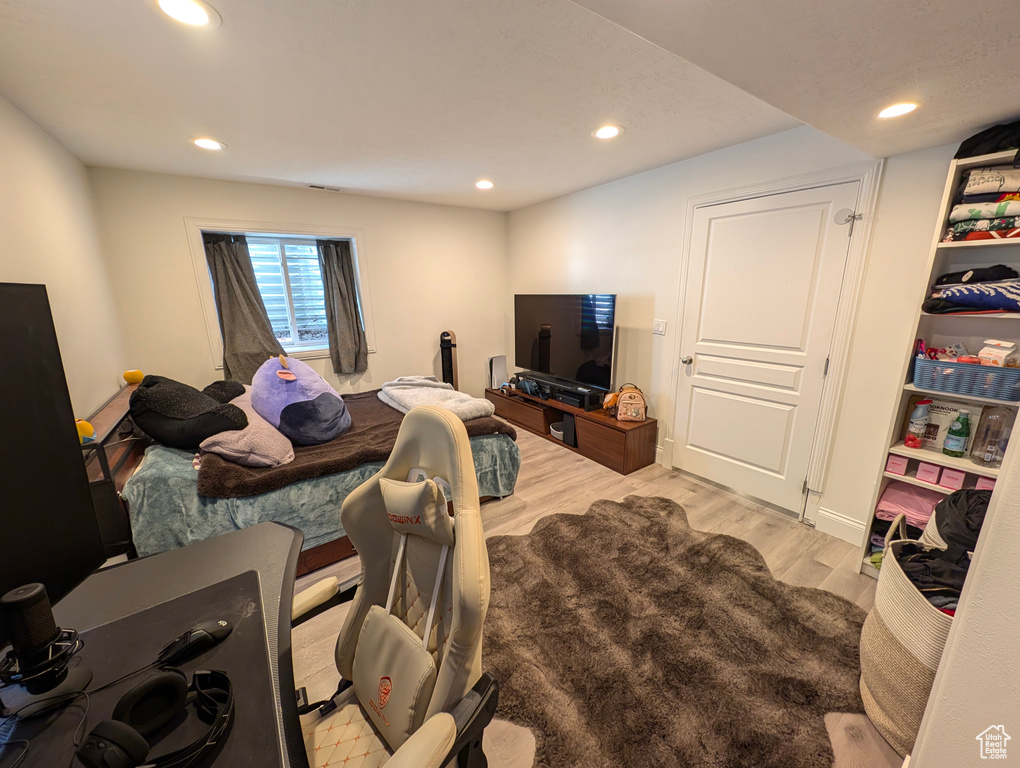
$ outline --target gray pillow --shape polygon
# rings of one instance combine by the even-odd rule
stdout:
[[[256,412],[252,406],[250,388],[246,386],[243,394],[232,400],[231,404],[241,409],[248,416],[248,426],[242,429],[221,432],[206,439],[200,444],[201,450],[214,453],[243,466],[256,467],[275,467],[290,463],[294,458],[293,447],[289,439]]]

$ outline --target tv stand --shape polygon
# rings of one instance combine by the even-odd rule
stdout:
[[[494,403],[497,415],[524,429],[593,460],[622,474],[628,474],[655,462],[657,423],[655,419],[647,419],[642,422],[621,422],[607,415],[601,410],[590,411],[551,399],[543,400],[515,390],[508,394],[496,389],[486,389],[485,398]],[[550,424],[562,421],[565,413],[573,414],[575,420],[577,448],[570,446],[550,434]]]

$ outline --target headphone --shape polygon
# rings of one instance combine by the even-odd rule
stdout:
[[[128,691],[119,701],[113,711],[113,718],[98,723],[75,752],[77,757],[86,768],[137,768],[142,765],[164,768],[190,765],[212,751],[233,721],[234,699],[231,684],[225,671],[201,670],[195,672],[189,685],[186,674],[172,666],[157,671]],[[148,760],[149,746],[148,738],[163,729],[179,716],[192,700],[200,719],[210,726],[202,736],[187,746]]]

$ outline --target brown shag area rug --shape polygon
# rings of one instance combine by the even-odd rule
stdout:
[[[621,503],[597,501],[585,515],[557,515],[541,520],[530,535],[493,537],[487,542],[493,583],[483,645],[483,666],[495,674],[501,687],[497,716],[532,729],[537,741],[536,765],[560,768],[643,766],[690,768],[830,768],[834,759],[823,718],[827,712],[864,712],[859,692],[858,642],[865,613],[852,603],[823,590],[790,586],[774,579],[759,552],[741,539],[692,530],[682,507],[668,499],[630,496]]]

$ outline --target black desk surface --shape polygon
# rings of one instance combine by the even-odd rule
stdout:
[[[230,677],[235,699],[234,716],[226,738],[220,740],[212,765],[275,767],[284,766],[282,733],[272,725],[279,725],[270,668],[258,573],[250,571],[80,634],[85,646],[72,661],[72,665],[86,664],[94,674],[93,687],[97,688],[152,663],[168,640],[179,636],[201,620],[227,619],[234,628],[223,642],[179,667],[189,678],[197,669],[220,669]],[[115,705],[125,693],[154,672],[150,670],[90,695],[87,702],[81,698],[46,717],[30,719],[16,727],[12,738],[30,740],[31,746],[25,756],[24,768],[67,767],[74,750],[74,735],[88,709],[85,732],[112,715]],[[168,731],[157,735],[150,751],[150,759],[184,747],[202,737],[207,728],[190,705]]]
[[[54,608],[58,625],[83,631],[104,625],[250,571],[258,572],[276,717],[275,730],[284,735],[283,765],[302,768],[307,764],[296,707],[290,641],[290,616],[297,559],[304,536],[295,529],[274,523],[262,523],[242,530],[196,543],[183,548],[107,568],[91,576]]]

